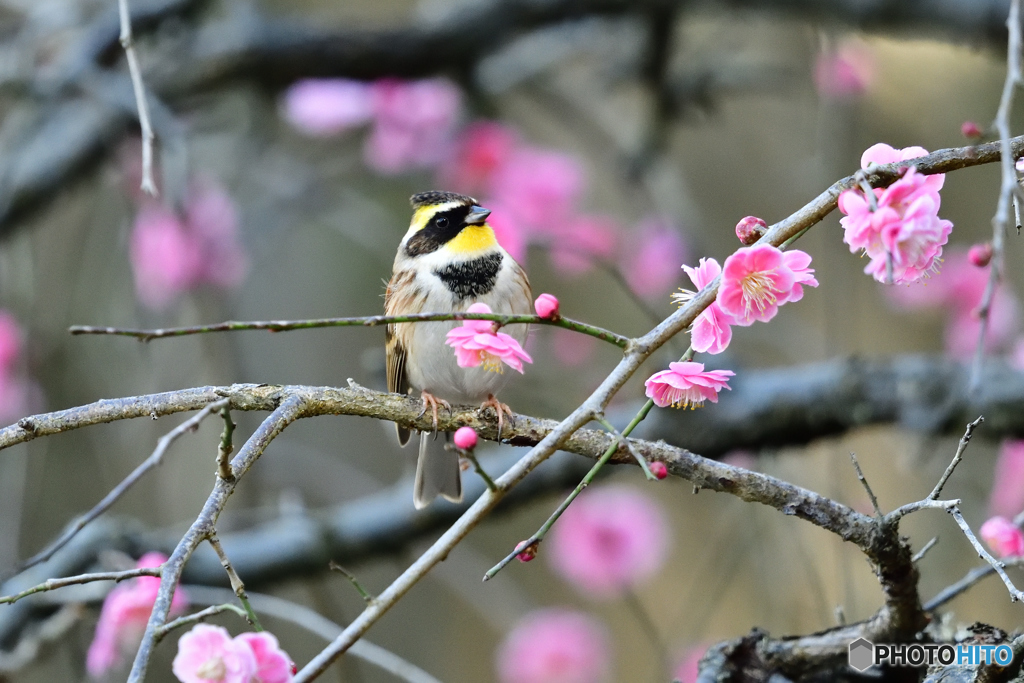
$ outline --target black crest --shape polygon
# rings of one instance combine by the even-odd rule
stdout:
[[[427,206],[451,202],[459,202],[470,206],[478,203],[474,198],[468,196],[450,192],[436,191],[428,191],[421,193],[415,194],[409,199],[414,210],[422,207]]]

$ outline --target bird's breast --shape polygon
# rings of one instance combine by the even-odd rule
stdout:
[[[432,272],[456,300],[475,299],[482,297],[493,290],[503,263],[504,257],[501,252],[494,252],[473,259],[449,263],[442,267],[435,268]]]

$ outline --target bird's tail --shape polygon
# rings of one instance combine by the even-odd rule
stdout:
[[[414,490],[414,505],[418,510],[427,506],[439,495],[453,502],[461,502],[463,497],[458,453],[438,446],[430,447],[431,432],[421,432]]]

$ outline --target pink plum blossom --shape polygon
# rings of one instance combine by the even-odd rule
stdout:
[[[1000,516],[996,516],[989,519],[981,526],[980,535],[995,555],[1000,558],[1024,556],[1024,533],[1008,519]]]
[[[173,674],[183,683],[250,683],[259,672],[259,664],[252,648],[246,641],[232,638],[224,627],[199,623],[178,640],[178,651],[172,663]]]
[[[691,343],[696,352],[716,354],[721,353],[730,343],[732,336],[731,326],[734,322],[732,316],[723,312],[716,299],[694,321],[691,330]],[[673,300],[681,305],[691,300],[696,294],[715,280],[721,273],[721,267],[714,258],[701,258],[697,267],[681,266],[698,291],[682,290],[672,296]]]
[[[240,285],[246,274],[248,262],[239,238],[238,216],[233,200],[219,184],[209,179],[198,179],[191,184],[185,201],[184,214],[180,216],[162,204],[145,200],[136,217],[130,240],[130,254],[137,296],[142,303],[152,309],[163,309],[182,293],[206,284],[226,289]]]
[[[551,533],[547,555],[555,571],[564,579],[589,597],[598,598],[611,598],[649,578],[659,570],[666,559],[671,539],[664,513],[653,499],[630,487],[613,485],[589,490],[580,495],[561,517]]]
[[[875,188],[871,202],[860,189],[846,190],[839,196],[839,208],[845,215],[840,221],[845,231],[844,240],[854,253],[862,251],[871,259],[863,271],[879,281],[887,283],[890,260],[893,283],[908,283],[917,281],[935,271],[941,261],[942,249],[952,229],[952,223],[937,216],[941,203],[939,192],[944,183],[944,174],[922,175],[913,165],[905,170],[902,177],[885,189]],[[868,169],[872,164],[889,164],[927,155],[925,148],[913,147],[897,150],[882,142],[867,149],[861,157],[862,168]]]
[[[733,371],[723,370],[704,371],[704,365],[696,362],[672,362],[669,369],[654,374],[645,382],[646,394],[658,407],[690,407],[691,409],[702,406],[706,399],[717,404],[720,389],[731,389],[728,385],[728,377],[734,376]]]
[[[124,653],[136,646],[140,640],[147,624],[159,591],[161,580],[159,576],[141,576],[117,585],[106,597],[103,604],[93,640],[88,650],[86,661],[87,672],[94,678],[102,678],[112,669],[120,665],[123,660]],[[137,563],[138,568],[160,567],[167,559],[166,555],[156,552],[151,552],[142,556]],[[187,603],[186,598],[179,589],[173,596],[170,609],[172,615],[182,613]]]
[[[784,253],[774,246],[764,244],[739,249],[727,258],[722,268],[721,283],[717,299],[720,309],[733,318],[733,324],[748,326],[757,321],[767,322],[777,314],[779,306],[789,301],[796,301],[802,297],[803,285],[817,286],[817,282],[812,276],[813,271],[808,268],[810,257],[804,253],[794,250]]]
[[[247,644],[251,651],[256,661],[256,671],[249,683],[290,683],[293,678],[294,665],[287,653],[280,648],[277,638],[269,632],[246,632],[235,637],[234,642]]]
[[[874,80],[875,66],[872,54],[863,42],[845,39],[835,50],[824,50],[817,55],[813,76],[817,92],[821,97],[829,99],[844,99],[859,95],[866,91]]]
[[[501,683],[599,683],[607,679],[610,672],[609,655],[611,644],[604,627],[592,617],[583,613],[561,608],[549,608],[528,613],[516,626],[499,647],[496,657],[497,674]]]
[[[370,84],[348,79],[305,79],[296,82],[286,90],[283,100],[283,115],[291,125],[304,134],[314,136],[328,136],[337,134],[369,122],[373,114],[373,98]]]
[[[515,211],[515,217],[527,231],[545,233],[557,230],[574,214],[585,184],[583,168],[576,158],[566,154],[533,148],[519,148],[493,173],[489,195]]]
[[[462,450],[472,450],[476,445],[478,440],[478,436],[475,430],[471,427],[467,426],[462,426],[454,434],[453,440],[456,447]]]
[[[559,315],[559,301],[555,296],[547,293],[543,293],[537,297],[534,303],[535,310],[538,316],[542,318],[547,318],[556,319]]]
[[[1002,442],[994,468],[993,483],[989,498],[989,513],[994,516],[1011,518],[1024,510],[1024,440],[1008,439]]]
[[[523,361],[532,363],[532,359],[522,348],[518,341],[508,334],[494,331],[494,323],[486,320],[464,320],[462,326],[453,329],[447,333],[446,344],[454,348],[459,367],[467,368],[481,366],[490,371],[502,372],[502,362],[523,374]],[[475,303],[466,310],[472,313],[492,313],[490,307],[482,303]]]
[[[454,84],[444,79],[430,79],[414,81],[404,81],[396,79],[382,79],[372,84],[374,125],[364,148],[364,159],[369,167],[382,174],[392,174],[434,167],[441,162],[450,146],[460,107],[460,92]]]
[[[519,144],[519,137],[514,130],[499,122],[482,120],[471,123],[462,130],[455,143],[455,153],[451,160],[440,170],[440,185],[462,193],[474,194],[490,189],[492,176],[511,156]]]
[[[579,275],[591,269],[595,263],[610,260],[615,255],[620,227],[616,222],[607,216],[591,214],[580,214],[563,222],[560,226],[552,230],[553,235],[549,253],[553,265],[562,275]]]
[[[620,269],[633,292],[642,297],[648,298],[662,296],[678,279],[678,264],[687,259],[687,249],[682,236],[665,217],[651,216],[640,222],[630,240],[637,248],[623,251],[626,257],[620,264]]]

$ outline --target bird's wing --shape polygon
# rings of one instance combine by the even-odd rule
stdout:
[[[412,325],[390,324],[386,326],[386,371],[388,392],[407,394],[408,386],[405,374],[405,367],[407,352],[412,331]],[[419,294],[414,285],[416,274],[412,269],[395,272],[387,286],[385,296],[385,314],[389,316],[416,313],[423,306]],[[410,439],[410,430],[396,426],[400,444],[404,446]]]

